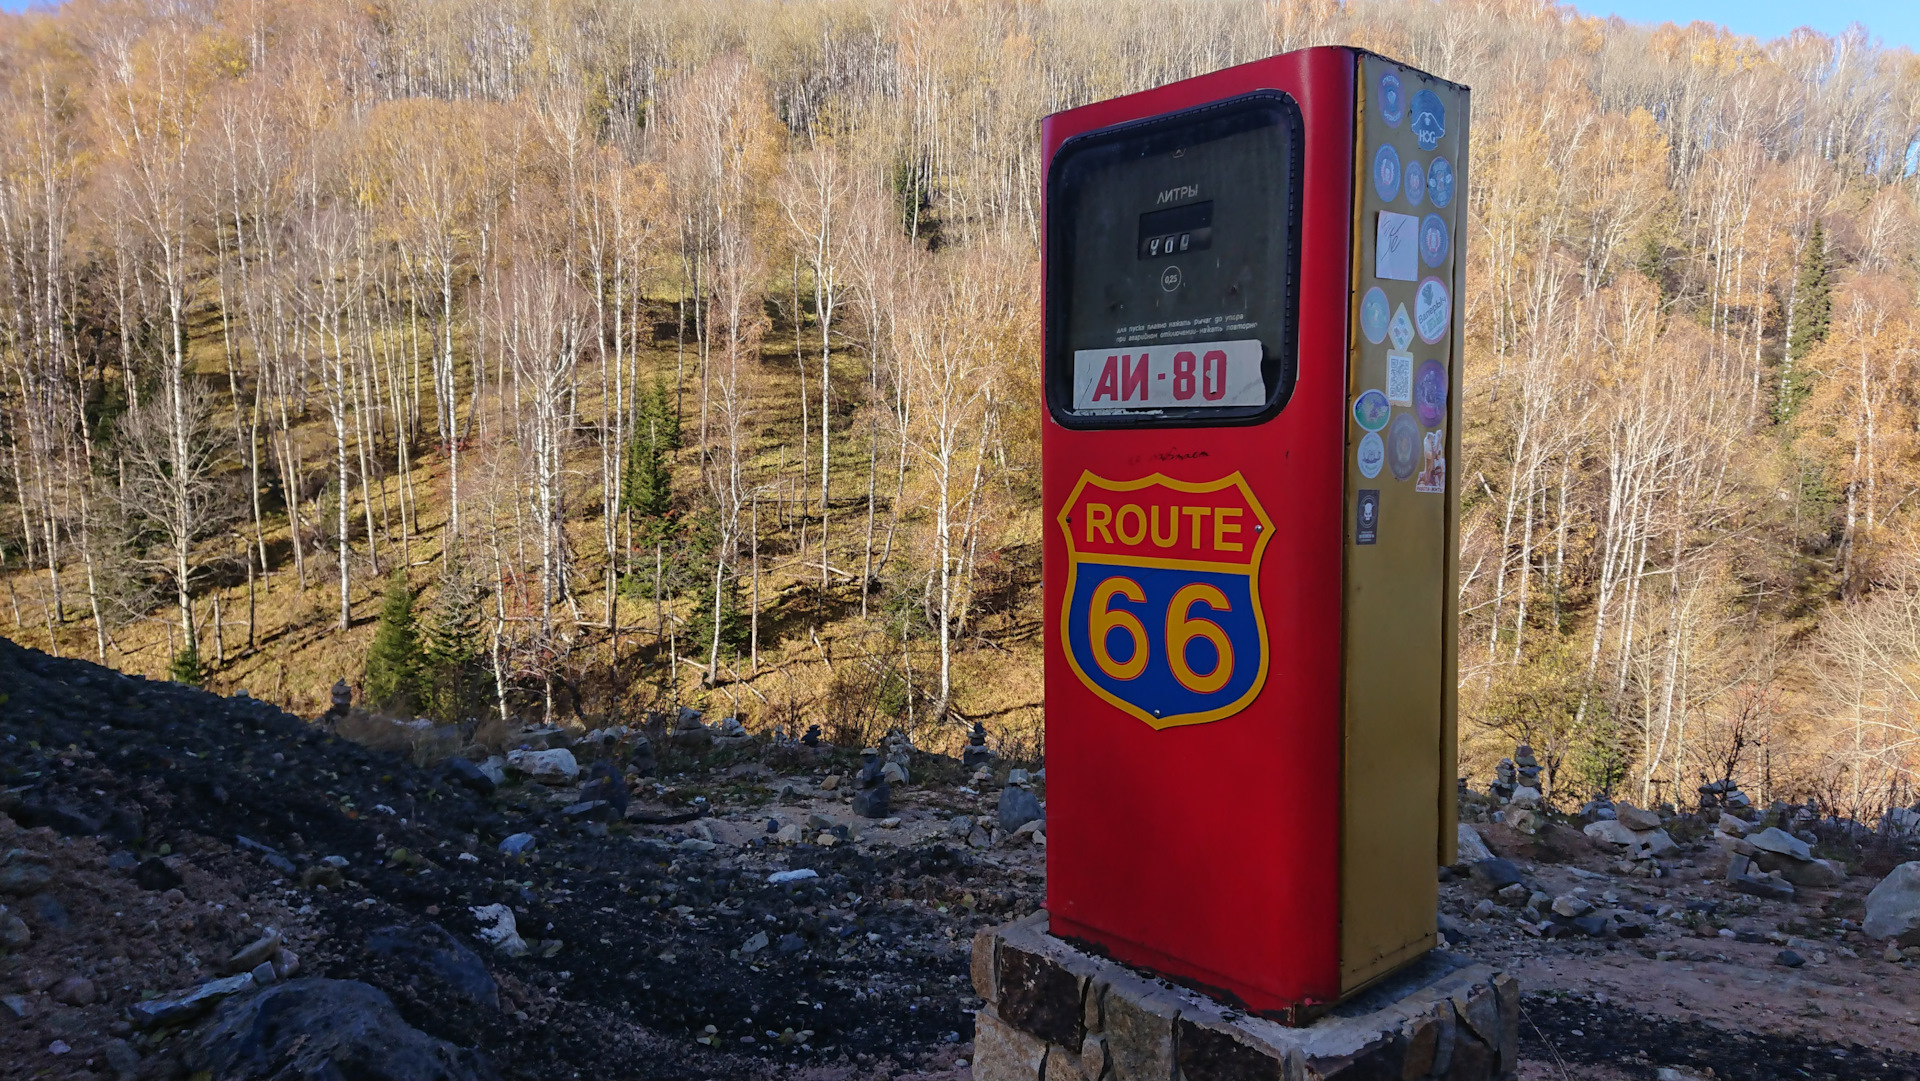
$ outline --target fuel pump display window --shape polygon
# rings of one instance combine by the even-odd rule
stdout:
[[[1207,201],[1141,214],[1138,259],[1151,259],[1206,250],[1211,246],[1213,202]]]
[[[1278,412],[1292,391],[1295,377],[1301,126],[1298,105],[1285,93],[1265,91],[1079,136],[1062,145],[1048,171],[1047,222],[1046,391],[1054,419],[1067,427],[1188,426],[1258,422]]]

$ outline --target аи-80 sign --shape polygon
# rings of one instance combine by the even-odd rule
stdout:
[[[1157,729],[1224,719],[1247,706],[1263,687],[1268,661],[1266,630],[1259,604],[1258,571],[1273,526],[1239,473],[1205,483],[1176,481],[1159,474],[1135,481],[1112,481],[1084,472],[1057,519],[1067,540],[1068,572],[1062,623],[1066,659],[1077,675],[1100,698]]]

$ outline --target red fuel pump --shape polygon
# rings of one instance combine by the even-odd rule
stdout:
[[[1044,428],[1048,901],[1052,932],[1283,1019],[1303,1019],[1422,955],[1435,944],[1436,863],[1453,860],[1456,502],[1460,308],[1468,90],[1360,50],[1332,47],[1296,51],[1046,118]]]

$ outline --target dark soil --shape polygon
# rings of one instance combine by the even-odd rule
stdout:
[[[909,847],[745,844],[698,852],[628,824],[573,826],[557,810],[575,796],[513,785],[483,799],[444,773],[337,738],[266,703],[127,676],[83,661],[54,659],[0,639],[0,810],[41,837],[88,837],[142,859],[162,853],[193,880],[211,875],[252,905],[272,904],[301,950],[306,974],[368,981],[390,994],[408,1022],[434,1036],[481,1049],[505,1077],[691,1078],[762,1073],[774,1063],[900,1069],[948,1064],[972,1037],[967,960],[973,930],[1039,906],[1038,876],[1009,870],[960,846],[927,840]],[[417,961],[376,955],[367,946],[375,929],[438,923],[481,953],[499,985],[499,1010],[478,1006]],[[772,788],[667,759],[676,788],[710,794],[709,811],[776,800]],[[509,904],[531,953],[509,959],[475,940],[474,906]],[[519,860],[500,854],[498,840],[523,830],[539,837],[538,851]],[[39,962],[40,942],[0,964],[0,982]],[[768,871],[812,867],[817,879],[769,886]],[[115,988],[121,1000],[194,985],[184,972],[173,986]],[[330,878],[329,855],[348,860],[343,878]],[[740,948],[762,930],[769,945],[744,954]]]
[[[1804,1040],[1763,1032],[1734,1032],[1704,1024],[1652,1017],[1612,1004],[1568,996],[1527,994],[1522,996],[1521,1057],[1545,1063],[1615,1066],[1631,1077],[1654,1078],[1662,1065],[1700,1072],[1711,1067],[1717,1077],[1754,1081],[1915,1081],[1920,1078],[1920,1054]]]

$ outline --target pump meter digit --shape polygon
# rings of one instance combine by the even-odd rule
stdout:
[[[1046,390],[1050,412],[1065,427],[1191,426],[1257,422],[1282,409],[1295,383],[1301,126],[1300,110],[1289,94],[1264,91],[1076,137],[1061,147],[1048,174],[1048,287]]]

